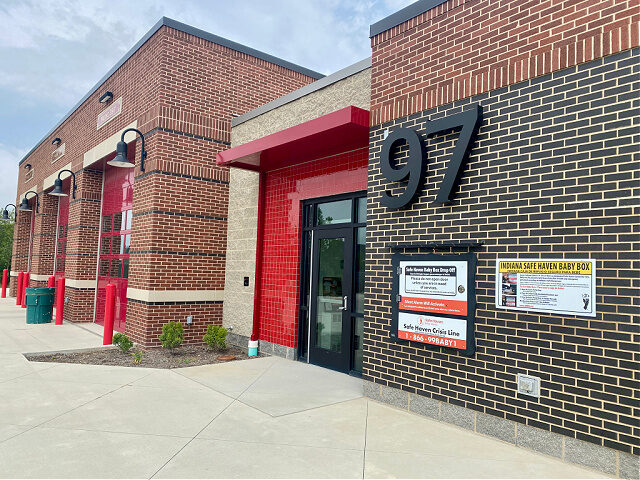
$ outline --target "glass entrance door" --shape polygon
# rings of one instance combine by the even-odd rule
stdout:
[[[310,359],[313,363],[348,372],[350,355],[349,326],[350,319],[352,258],[353,230],[348,228],[317,231],[314,237],[313,260],[315,273],[312,282],[312,294],[310,340]]]
[[[332,197],[306,201],[304,207],[301,257],[299,358],[314,364],[357,375],[362,373],[363,356],[362,345],[364,314],[364,279],[365,257],[366,203],[364,191]]]

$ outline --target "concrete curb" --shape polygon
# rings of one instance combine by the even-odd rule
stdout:
[[[58,350],[35,352],[22,352],[22,355],[26,357],[26,355],[50,355],[61,354],[84,353],[97,351],[104,350],[110,350],[118,348],[116,345],[105,345],[97,347],[91,347],[74,349],[62,350]],[[136,344],[133,345],[136,346]]]

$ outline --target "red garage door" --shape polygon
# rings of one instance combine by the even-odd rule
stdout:
[[[96,311],[96,323],[104,324],[105,288],[109,282],[116,286],[116,298],[114,327],[115,331],[124,331],[126,318],[126,300],[129,266],[129,252],[131,233],[134,169],[113,167],[106,165],[103,190],[103,202],[101,224]]]

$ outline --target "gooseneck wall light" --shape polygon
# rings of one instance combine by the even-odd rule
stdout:
[[[10,220],[7,208],[10,206],[13,206],[14,210],[14,215],[16,212],[16,207],[15,205],[10,203],[5,206],[3,212],[1,219],[4,220]]]
[[[111,160],[106,163],[110,165],[116,167],[132,168],[136,165],[127,159],[127,145],[124,140],[126,132],[135,131],[140,137],[142,141],[141,146],[141,152],[140,169],[143,173],[145,170],[144,165],[144,161],[147,155],[145,148],[144,135],[138,130],[134,128],[129,128],[124,130],[121,136],[121,140],[117,143],[116,152],[116,156]]]
[[[36,213],[40,212],[39,211],[39,198],[38,194],[34,191],[30,191],[26,192],[23,198],[19,208],[20,211],[30,211],[32,210],[29,204],[27,196],[30,193],[34,194],[36,198]]]
[[[77,187],[75,178],[75,174],[71,170],[65,169],[58,172],[58,178],[54,182],[54,187],[52,191],[48,193],[49,195],[61,197],[59,196],[68,196],[68,193],[65,193],[62,189],[62,181],[60,177],[62,173],[67,172],[71,174],[72,178],[72,198],[75,199],[75,194]]]

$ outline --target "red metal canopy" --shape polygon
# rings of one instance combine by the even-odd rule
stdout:
[[[263,172],[296,164],[367,146],[369,141],[369,111],[354,106],[350,106],[334,112],[230,149],[217,154],[216,163],[221,166],[228,166]]]

